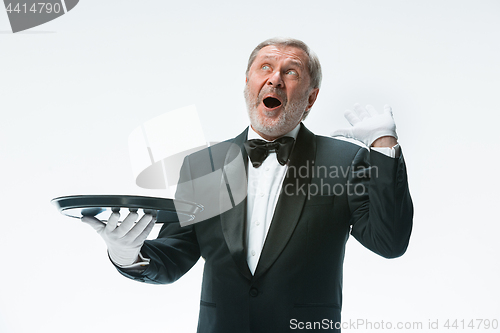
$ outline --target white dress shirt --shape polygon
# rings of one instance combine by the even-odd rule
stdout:
[[[259,168],[255,168],[249,160],[248,166],[248,184],[246,237],[247,251],[247,262],[251,272],[254,274],[271,222],[285,175],[288,168],[288,164],[280,165],[276,157],[276,153],[272,150]],[[260,139],[270,141],[264,139],[250,127],[248,133],[248,139]],[[300,123],[291,131],[283,136],[296,138],[300,127]]]

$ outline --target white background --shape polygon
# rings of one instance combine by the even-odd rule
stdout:
[[[162,196],[162,191],[142,190],[135,185],[129,160],[127,142],[129,133],[143,122],[171,110],[196,103],[208,140],[219,141],[236,135],[248,125],[242,92],[247,58],[254,46],[268,37],[287,36],[302,39],[314,49],[322,62],[324,78],[319,98],[305,124],[317,134],[328,135],[332,130],[348,126],[342,112],[356,102],[382,107],[386,102],[392,105],[406,161],[415,210],[413,235],[406,255],[390,261],[376,256],[350,238],[345,259],[343,321],[363,319],[373,322],[424,322],[439,320],[440,328],[446,320],[500,319],[499,220],[496,210],[499,204],[498,150],[500,74],[500,1],[294,1],[182,1],[82,0],[73,10],[58,19],[20,34],[11,33],[6,11],[0,10],[0,201],[2,214],[0,222],[0,332],[192,332],[196,331],[202,268],[202,260],[185,276],[173,285],[146,285],[121,277],[109,262],[103,240],[87,225],[60,215],[50,202],[53,197],[75,194],[138,194]],[[493,331],[452,329],[461,332]]]

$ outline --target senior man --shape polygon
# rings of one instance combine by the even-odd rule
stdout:
[[[176,198],[201,203],[209,209],[190,225],[164,224],[156,240],[145,240],[155,221],[151,215],[145,215],[135,224],[137,213],[130,213],[117,228],[118,213],[113,214],[106,225],[91,216],[82,220],[92,225],[106,241],[110,258],[122,274],[133,279],[149,283],[172,283],[187,272],[201,256],[205,261],[198,327],[198,332],[237,333],[287,332],[302,328],[321,331],[339,331],[342,299],[342,268],[346,241],[350,233],[367,248],[384,257],[391,258],[401,256],[407,249],[412,226],[413,207],[408,188],[405,164],[398,144],[391,109],[387,105],[381,113],[368,105],[366,109],[358,105],[345,115],[353,126],[333,134],[356,138],[370,149],[342,140],[314,135],[302,123],[315,102],[320,88],[321,68],[317,58],[304,42],[292,39],[270,39],[258,45],[251,54],[246,73],[245,97],[251,126],[235,138],[188,156],[182,167]],[[236,174],[248,178],[238,184],[229,180]],[[244,189],[243,199],[237,194]],[[227,208],[224,200],[232,202]]]

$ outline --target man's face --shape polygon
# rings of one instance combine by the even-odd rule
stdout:
[[[308,55],[298,47],[266,46],[260,50],[250,68],[247,76],[245,90],[245,98],[252,127],[262,136],[269,140],[273,140],[291,131],[302,119],[303,115],[315,102],[319,89],[310,89],[310,76],[308,70]]]

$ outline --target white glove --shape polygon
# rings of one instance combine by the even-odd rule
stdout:
[[[117,225],[120,215],[119,213],[112,213],[107,222],[107,224],[94,217],[88,216],[81,217],[81,220],[93,227],[104,240],[108,248],[109,255],[112,261],[119,266],[125,266],[133,264],[139,259],[139,252],[144,242],[151,231],[156,221],[156,217],[154,217],[150,214],[146,214],[136,223],[138,216],[138,212],[130,212],[119,227]]]
[[[364,109],[358,102],[354,106],[354,111],[346,110],[344,116],[352,126],[351,128],[337,130],[332,132],[331,136],[343,136],[349,138],[353,138],[363,142],[366,146],[370,147],[374,141],[383,136],[391,136],[397,139],[396,128],[392,113],[392,110],[390,106],[386,104],[382,112],[378,112],[373,106],[368,105]]]

